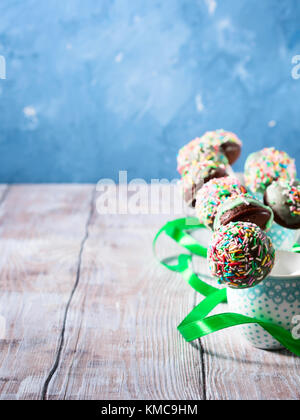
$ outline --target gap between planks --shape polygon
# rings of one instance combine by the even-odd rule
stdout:
[[[2,205],[5,201],[7,197],[10,190],[10,187],[11,186],[7,185],[4,190],[0,198],[0,206],[2,206]]]
[[[70,296],[67,302],[64,314],[63,322],[60,335],[58,347],[54,363],[43,385],[41,399],[43,400],[47,400],[48,387],[59,365],[60,360],[62,352],[64,345],[65,332],[66,324],[68,316],[69,309],[74,295],[78,286],[80,280],[82,257],[84,247],[88,239],[89,235],[89,229],[93,215],[95,206],[96,187],[94,187],[91,194],[90,205],[90,209],[88,217],[85,226],[85,233],[80,245],[80,248],[78,258],[75,282],[70,294]]]

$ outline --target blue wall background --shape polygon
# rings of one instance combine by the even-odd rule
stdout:
[[[176,176],[176,152],[181,145],[209,129],[222,128],[234,131],[244,140],[243,155],[235,169],[240,170],[248,153],[264,146],[275,145],[288,151],[298,159],[300,172],[300,81],[291,77],[292,57],[300,53],[300,2],[296,0],[43,0],[0,0],[0,54],[5,56],[7,65],[7,80],[0,80],[0,182],[95,182],[104,177],[117,178],[119,169],[129,170],[129,177],[158,178]]]

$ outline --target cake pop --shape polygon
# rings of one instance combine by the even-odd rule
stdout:
[[[239,157],[241,153],[242,142],[234,133],[226,131],[222,129],[218,129],[220,130],[206,132],[201,138],[201,142],[219,147],[221,151],[225,154],[231,166]]]
[[[209,161],[212,166],[213,163],[215,168],[220,167],[224,169],[229,166],[228,158],[223,154],[217,146],[214,146],[202,143],[194,145],[191,149],[187,149],[184,153],[179,152],[178,159],[178,172],[182,175],[189,170],[190,166],[198,162],[205,162]]]
[[[219,206],[214,223],[214,230],[218,230],[222,226],[232,222],[250,222],[256,224],[263,230],[268,231],[272,226],[274,217],[272,209],[254,198],[249,193],[244,195],[236,196],[231,197]]]
[[[178,167],[178,172],[182,174],[186,166],[190,164],[193,159],[191,156],[195,148],[200,145],[204,150],[206,146],[214,148],[216,153],[220,152],[221,153],[226,156],[227,160],[230,165],[234,163],[238,158],[240,156],[242,144],[241,140],[233,133],[221,129],[219,130],[206,132],[202,137],[198,137],[193,140],[180,149],[177,157]]]
[[[272,270],[275,260],[275,251],[269,236],[256,225],[252,223],[242,222],[230,222],[229,224],[222,226],[219,230],[214,232],[212,240],[208,250],[208,257],[209,267],[213,276],[218,278],[220,284],[225,284],[232,288],[247,288],[255,286],[264,280]]]
[[[220,204],[226,201],[229,197],[234,196],[238,196],[247,192],[246,188],[241,184],[237,178],[233,177],[224,177],[222,178],[216,178],[209,181],[199,190],[196,196],[196,214],[199,219],[200,223],[202,223],[207,227],[211,229],[213,228],[214,220]]]
[[[196,194],[201,187],[207,182],[215,178],[219,178],[227,176],[226,167],[224,164],[210,160],[204,161],[193,161],[191,165],[185,171],[182,176],[182,186],[183,190],[184,198],[187,204],[195,208],[196,198]]]
[[[300,182],[297,180],[292,180],[290,181],[284,180],[273,181],[267,188],[264,195],[264,200],[265,204],[271,207],[274,213],[274,219],[279,225],[288,229],[300,229]]]
[[[273,146],[270,148],[265,148],[262,150],[251,154],[246,161],[245,166],[245,182],[247,187],[253,192],[264,193],[265,189],[275,180],[280,178],[290,180],[295,178],[296,174],[295,160],[291,158],[286,152],[276,150]]]

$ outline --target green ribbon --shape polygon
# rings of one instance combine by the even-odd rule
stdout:
[[[153,248],[154,254],[161,265],[170,270],[181,274],[187,283],[196,291],[204,296],[208,296],[219,290],[201,280],[192,270],[192,256],[190,255],[182,254],[178,256],[178,261],[176,265],[171,265],[159,260],[156,254],[156,243],[161,234],[164,233],[170,237],[180,245],[191,252],[204,258],[207,258],[207,248],[201,245],[190,235],[185,230],[198,229],[204,229],[205,225],[199,224],[198,219],[192,218],[182,218],[184,219],[179,219],[169,222],[161,228],[155,237],[153,243]],[[225,302],[227,302],[227,298],[226,296]]]
[[[294,244],[292,251],[296,253],[300,253],[300,244],[296,243],[297,244]]]
[[[169,222],[160,229],[156,236],[154,240],[153,246],[155,247],[158,237],[164,232],[170,237],[174,240],[180,245],[185,248],[192,253],[199,256],[206,258],[207,256],[207,248],[201,245],[190,235],[185,231],[190,230],[207,228],[205,226],[199,223],[198,219],[189,217],[190,218],[185,218],[179,219]]]
[[[207,284],[196,275],[192,269],[192,255],[180,254],[176,265],[170,265],[162,261],[159,261],[163,266],[172,271],[180,273],[187,283],[200,294],[206,297],[202,302],[191,311],[178,327],[179,331],[186,341],[190,342],[215,332],[235,326],[247,324],[258,324],[286,348],[296,355],[300,357],[300,341],[293,338],[291,333],[283,328],[275,324],[235,313],[225,313],[208,317],[209,313],[221,303],[227,303],[227,289],[219,289]],[[197,219],[193,218],[184,218],[169,222],[161,228],[155,237],[153,244],[154,254],[157,255],[155,250],[157,241],[161,234],[165,233],[180,245],[192,253],[207,258],[207,249],[201,245],[190,235],[185,231],[193,229],[202,229],[206,227],[198,223]],[[300,244],[295,244],[292,252],[300,252]]]

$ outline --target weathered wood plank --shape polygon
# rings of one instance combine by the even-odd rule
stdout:
[[[9,190],[9,186],[5,184],[0,184],[0,206],[5,200]]]
[[[84,236],[86,223],[90,210],[90,199],[93,186],[62,186],[41,185],[37,186],[11,186],[5,200],[0,208],[0,268],[0,314],[6,319],[6,329],[4,339],[0,340],[0,399],[40,399],[44,382],[54,362],[59,344],[65,308],[75,281],[78,258],[81,242]]]
[[[218,333],[202,340],[204,351],[204,365],[205,367],[207,398],[213,400],[246,400],[250,399],[265,400],[288,400],[292,399],[296,400],[300,400],[300,386],[299,373],[300,363],[298,358],[286,352],[270,352],[256,349],[246,342],[241,340],[236,328]]]
[[[201,399],[203,394],[201,357],[198,350],[184,343],[175,328],[193,305],[194,293],[188,286],[184,284],[181,278],[159,267],[153,259],[151,244],[155,233],[170,216],[132,216],[128,215],[102,216],[95,212],[89,230],[89,236],[84,250],[80,280],[68,314],[65,345],[59,366],[49,386],[47,397],[51,399],[186,399]],[[160,244],[160,254],[170,255],[179,251],[168,238],[165,243]]]
[[[203,399],[299,399],[299,359],[285,352],[273,353],[255,349],[241,340],[234,328],[205,338],[191,345],[184,342],[175,328],[200,298],[177,275],[159,267],[153,259],[151,245],[154,234],[163,223],[180,215],[146,215],[147,209],[143,209],[144,215],[101,215],[95,210],[91,213],[92,186],[41,186],[0,186],[0,313],[6,320],[5,338],[0,341],[0,398],[36,399],[43,397],[51,399]],[[163,239],[159,246],[159,254],[165,256],[175,255],[183,251],[167,239]],[[195,258],[195,268],[205,274],[206,262]],[[164,207],[168,207],[168,196],[163,193]]]

